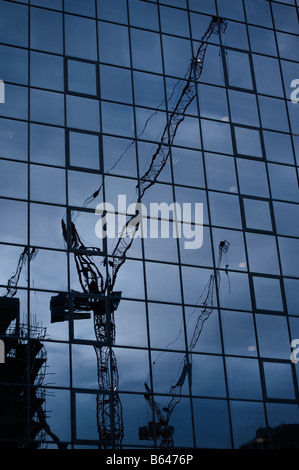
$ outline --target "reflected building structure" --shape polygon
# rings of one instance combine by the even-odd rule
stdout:
[[[1,404],[0,447],[23,447],[112,448],[272,448],[274,441],[287,448],[297,447],[299,418],[298,364],[291,362],[291,340],[299,337],[299,227],[298,220],[299,104],[291,102],[291,81],[299,77],[299,0],[99,0],[0,0],[0,78],[5,84],[5,103],[0,103],[0,286],[4,292],[23,252],[38,254],[20,270],[14,298],[0,297],[0,336],[9,351],[21,351],[32,366],[43,350],[47,373],[38,385],[42,398],[33,397],[35,381],[27,374],[27,383],[20,386],[21,371],[12,365],[0,364],[0,402],[12,401],[15,391],[21,389],[22,404],[13,405],[9,417]],[[117,207],[118,195],[125,195],[129,203],[203,203],[203,246],[195,250],[186,249],[183,238],[141,238],[134,212],[119,209],[122,222],[116,227],[118,235],[129,226],[131,236],[99,239],[94,230],[101,217],[94,210],[104,201]],[[18,306],[15,316],[3,305],[8,302]],[[175,214],[171,212],[170,235],[176,227]],[[8,330],[11,321],[14,326],[13,341]],[[47,333],[36,338],[36,327]]]

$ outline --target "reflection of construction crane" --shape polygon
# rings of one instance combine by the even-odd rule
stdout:
[[[68,229],[62,221],[64,238],[74,253],[76,267],[83,292],[94,296],[93,300],[84,299],[74,294],[72,299],[74,317],[82,318],[82,311],[93,311],[95,335],[98,343],[95,347],[97,358],[99,389],[101,393],[97,396],[97,422],[100,439],[100,446],[107,447],[115,445],[120,447],[123,437],[123,428],[122,409],[118,393],[118,374],[115,355],[112,347],[115,340],[115,330],[114,313],[120,300],[120,292],[113,292],[119,270],[126,260],[127,253],[131,246],[140,227],[140,222],[135,216],[130,218],[124,226],[120,234],[108,265],[112,270],[105,281],[103,276],[92,259],[93,254],[99,254],[85,247],[76,229],[75,225],[71,220]],[[213,33],[218,34],[226,28],[225,20],[217,17],[213,17],[209,26],[201,41],[196,54],[189,67],[187,78],[184,82],[184,87],[173,110],[169,112],[168,121],[163,131],[162,135],[145,174],[140,178],[138,199],[136,204],[136,208],[141,201],[145,193],[156,181],[169,159],[171,146],[174,141],[178,128],[185,118],[186,113],[196,95],[196,83],[201,76],[207,47],[207,42]],[[56,300],[60,305],[60,312],[63,322],[67,317],[67,306],[69,302],[65,294],[61,294],[62,298]],[[103,185],[84,202],[84,207],[98,196]],[[52,299],[52,316],[58,305],[54,306],[54,299]],[[165,435],[169,419],[163,425]],[[103,266],[107,266],[106,258]]]
[[[63,219],[62,228],[65,241],[69,243],[74,255],[75,262],[80,284],[84,294],[89,294],[91,297],[84,297],[78,293],[72,292],[69,300],[67,294],[61,294],[51,299],[51,306],[52,322],[68,320],[68,305],[70,300],[72,305],[71,309],[74,319],[88,318],[89,312],[93,312],[93,319],[95,335],[97,343],[94,347],[97,359],[99,394],[97,394],[97,422],[99,437],[99,446],[103,448],[120,447],[123,437],[123,424],[121,403],[117,392],[119,379],[115,354],[112,348],[115,342],[115,327],[114,312],[117,308],[121,297],[121,292],[112,292],[108,280],[105,284],[104,278],[91,256],[99,253],[96,248],[87,248],[80,237],[73,222],[70,222],[71,228],[69,232]],[[70,232],[70,240],[68,237]]]
[[[223,254],[228,251],[229,245],[228,241],[221,241],[219,245],[219,250],[216,271],[210,277],[205,297],[202,303],[202,307],[201,312],[198,316],[194,330],[185,356],[181,373],[178,380],[175,385],[171,386],[169,393],[171,398],[167,407],[163,408],[164,416],[159,406],[154,399],[150,387],[145,383],[146,392],[144,396],[158,420],[158,423],[150,422],[147,427],[139,428],[139,436],[141,440],[151,440],[155,438],[161,437],[161,441],[160,446],[164,448],[171,447],[174,445],[172,436],[174,429],[169,424],[171,416],[177,404],[181,401],[182,393],[182,389],[188,374],[190,382],[192,384],[192,352],[197,343],[203,327],[204,323],[209,317],[213,309],[215,288],[219,291],[220,283],[220,270]]]
[[[20,448],[24,447],[27,432],[34,440],[41,431],[45,431],[57,445],[61,449],[67,448],[52,431],[48,423],[43,405],[45,401],[45,393],[40,389],[45,375],[44,370],[47,358],[46,350],[42,342],[46,333],[45,329],[20,324],[20,301],[15,297],[19,280],[25,264],[33,261],[39,251],[35,248],[29,249],[25,247],[19,259],[16,271],[9,280],[6,295],[0,298],[0,335],[5,338],[5,364],[1,365],[0,372],[0,411],[0,437],[12,439],[12,443],[0,443],[1,447]],[[27,421],[27,402],[28,394],[30,394],[31,417],[30,425]],[[28,363],[27,351],[30,347],[30,363]],[[14,383],[18,383],[15,387],[11,385],[5,385],[5,383]],[[37,448],[39,444],[37,440],[33,447]],[[29,379],[30,385],[30,390],[26,387]],[[15,321],[15,327],[10,325]]]

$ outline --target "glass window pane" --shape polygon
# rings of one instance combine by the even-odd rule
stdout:
[[[184,36],[186,37],[190,36],[189,30],[188,17],[187,12],[182,10],[161,6],[160,8],[161,26],[161,30],[166,33],[173,34],[180,36]]]
[[[4,119],[0,119],[0,125],[1,129],[0,134],[0,157],[5,158],[9,158],[19,160],[27,160],[28,156],[27,154],[28,142],[28,128],[27,123],[11,120]]]
[[[9,117],[19,119],[28,119],[28,91],[26,87],[14,85],[5,84],[5,103],[1,103],[0,110],[0,114],[5,117]]]
[[[219,16],[222,17],[226,17],[237,20],[244,21],[244,16],[243,5],[241,0],[230,0],[230,3],[225,0],[217,0]]]
[[[226,271],[225,276],[229,279],[225,279],[223,273],[223,281],[220,285],[220,304],[222,308],[226,309],[247,310],[251,310],[251,300],[248,282],[248,278],[247,274],[242,273],[238,273],[230,271]]]
[[[288,364],[283,364],[267,362],[263,363],[266,384],[267,398],[286,399],[294,399],[295,397],[293,381],[291,366]]]
[[[224,400],[200,399],[193,399],[197,447],[202,448],[219,448],[217,449],[231,448],[229,425],[229,418],[227,404]]]
[[[278,279],[253,276],[253,282],[254,286],[256,307],[258,310],[283,311],[283,307],[281,293],[280,283]]]
[[[289,132],[289,127],[287,118],[285,102],[282,100],[275,98],[271,98],[263,96],[258,96],[259,105],[261,114],[262,127],[267,129],[281,131]]]
[[[246,223],[246,227],[249,229],[272,231],[273,230],[270,209],[268,200],[266,201],[255,199],[244,198],[243,201],[245,213]]]
[[[99,169],[100,165],[99,158],[99,140],[98,136],[93,135],[74,132],[69,132],[70,158],[70,165],[75,166],[95,169]]]
[[[159,27],[158,12],[157,5],[151,4],[152,3],[141,2],[137,0],[129,0],[130,16],[130,24],[133,26],[159,31]]]
[[[28,83],[28,52],[24,50],[12,47],[1,45],[0,48],[1,75],[1,79],[5,82],[10,82],[18,84],[24,84],[24,85]]]
[[[290,6],[274,3],[272,9],[273,7],[273,12],[275,28],[280,30],[285,31],[290,33],[299,34],[299,30],[298,19],[296,16],[296,8]]]
[[[298,408],[297,404],[292,404],[270,403],[266,403],[267,410],[268,422],[270,426],[278,426],[282,423],[299,423],[299,417]]]
[[[96,68],[95,64],[84,62],[72,60],[68,60],[68,90],[72,92],[76,92],[82,94],[97,95],[97,87]]]
[[[241,124],[252,126],[259,127],[259,119],[257,107],[256,99],[255,95],[251,93],[247,93],[233,90],[229,90],[229,98],[231,110],[232,121]]]
[[[249,60],[249,56],[250,55],[227,49],[226,52],[226,58],[228,77],[229,85],[234,87],[250,89],[253,89],[250,64]]]
[[[232,414],[233,435],[234,439],[234,444],[235,448],[239,448],[240,446],[245,444],[253,438],[256,434],[256,430],[260,428],[265,426],[264,404],[261,402],[253,402],[231,401],[230,403]]]
[[[282,269],[284,275],[289,276],[299,277],[299,239],[283,238],[279,237],[278,239],[280,255],[281,259]]]
[[[101,62],[107,62],[105,63],[115,64],[115,57],[117,57],[117,64],[120,66],[130,66],[130,58],[129,45],[128,28],[123,26],[101,22],[99,22],[99,50],[100,58]]]
[[[274,236],[251,233],[246,233],[246,239],[248,251],[250,269],[252,272],[263,273],[275,274],[279,274],[279,266],[278,262],[277,249],[275,240]]]
[[[235,169],[235,163],[233,158],[228,156],[211,154],[207,153],[205,155],[206,172],[207,172],[208,187],[211,189],[229,192],[237,192],[237,183]]]
[[[196,376],[194,373],[194,379],[192,385],[192,394],[197,395],[219,397],[225,397],[226,395],[225,383],[224,378],[223,361],[221,357],[205,355],[193,354],[192,359],[192,364],[194,368],[194,372],[196,369]]]
[[[299,280],[295,279],[290,279],[284,278],[284,287],[287,305],[288,313],[290,315],[294,315],[298,316],[299,314],[299,298],[298,294],[299,284]]]
[[[22,244],[27,244],[27,236],[28,232],[27,223],[28,219],[27,210],[27,203],[25,202],[13,201],[5,199],[0,199],[0,216],[2,221],[0,227],[0,241],[2,242]]]
[[[283,165],[273,164],[269,164],[268,167],[270,183],[271,190],[273,198],[278,199],[285,200],[293,202],[299,202],[299,192],[296,172],[295,168]]]
[[[263,131],[263,135],[267,160],[270,161],[293,164],[294,160],[291,139],[289,135],[276,132],[267,131]]]
[[[133,67],[137,69],[153,72],[161,73],[162,71],[161,46],[160,43],[160,38],[158,34],[146,31],[132,29],[131,32]]]
[[[155,108],[159,107],[159,108],[164,110],[165,106],[164,82],[162,76],[146,73],[138,72],[134,71],[134,91],[135,101],[136,105],[145,106]],[[143,91],[146,90],[146,93]]]
[[[223,123],[210,121],[206,120],[202,120],[201,123],[202,125],[203,139],[205,150],[209,151],[213,151],[222,153],[233,154],[232,147],[230,125]]]
[[[131,71],[117,67],[113,67],[102,65],[100,68],[101,94],[101,98],[104,99],[123,102],[131,104],[132,102],[132,90],[131,75]]]
[[[271,29],[272,25],[271,12],[269,3],[262,0],[246,0],[245,5],[246,13],[248,22],[262,26],[270,27]]]
[[[30,209],[30,241],[33,246],[47,247],[59,249],[65,249],[65,244],[61,227],[61,221],[65,214],[65,208],[39,204],[31,204]]]
[[[274,202],[273,204],[276,224],[277,232],[281,235],[298,236],[299,226],[299,205],[295,204],[290,204],[278,202]]]
[[[1,42],[19,46],[27,47],[28,41],[28,7],[24,5],[8,2],[2,0],[0,3],[1,12],[0,35],[0,40]]]
[[[63,59],[64,58],[52,55],[34,52],[31,52],[30,57],[30,75],[31,85],[36,87],[49,89],[50,90],[64,91],[64,68]]]
[[[233,195],[210,192],[209,197],[211,208],[211,212],[212,224],[218,226],[228,227],[235,228],[241,228],[242,224],[241,223],[240,209],[239,202],[239,198]]]
[[[30,116],[32,121],[38,121],[43,123],[59,125],[64,126],[64,98],[63,94],[45,91],[41,90],[31,89],[31,97]]]
[[[237,164],[238,172],[240,188],[240,193],[248,195],[253,195],[257,197],[268,197],[269,195],[267,177],[265,163],[253,160],[237,158]]]
[[[84,0],[84,4],[79,0],[65,0],[65,3],[64,7],[66,12],[74,13],[79,15],[90,16],[95,16],[95,4],[94,0]]]
[[[64,204],[65,202],[65,174],[64,170],[48,167],[37,165],[31,165],[30,172],[31,178],[30,193],[31,199],[36,201],[57,203]]]
[[[30,0],[30,4],[33,5],[38,6],[45,7],[49,9],[62,10],[62,0]]]
[[[43,163],[49,165],[65,166],[65,143],[64,130],[59,128],[35,124],[31,124],[30,129],[30,161],[38,163]]]
[[[99,104],[98,100],[69,95],[67,97],[67,126],[71,128],[75,128],[84,130],[88,130],[96,132],[99,132],[100,128],[100,117]]]
[[[257,91],[258,93],[265,94],[273,96],[283,97],[284,95],[282,84],[280,69],[278,60],[268,57],[253,54],[253,63],[256,83]]]
[[[256,320],[260,353],[262,357],[265,357],[281,359],[290,359],[290,343],[286,318],[282,316],[266,315],[262,315],[256,314]]]
[[[97,60],[97,46],[96,23],[95,21],[90,19],[68,15],[65,15],[65,40],[66,54],[70,56],[78,57],[83,58],[87,60]]]
[[[220,120],[225,121],[229,121],[228,114],[228,109],[227,104],[226,93],[224,88],[208,86],[201,84],[198,88],[199,101],[200,111],[201,116],[208,118]]]
[[[123,139],[115,137],[103,136],[103,150],[104,166],[105,172],[108,172],[112,174],[135,177],[137,178],[136,159],[136,151],[133,142],[127,139]]]
[[[38,8],[31,8],[30,16],[31,28],[31,46],[35,49],[61,54],[63,50],[63,35],[62,14]]]
[[[131,137],[134,135],[134,127],[133,108],[129,106],[121,105],[110,103],[103,102],[102,105],[103,127],[103,132],[110,134],[113,134]]]
[[[200,187],[204,187],[204,176],[202,158],[201,152],[188,149],[183,149],[175,147],[172,147],[172,160],[174,176],[174,182],[177,184],[181,184],[191,186]]]
[[[236,126],[234,127],[235,135],[236,139],[237,151],[240,155],[244,155],[257,157],[262,158],[262,151],[261,144],[260,135],[259,131]]]
[[[189,7],[191,10],[198,11],[203,13],[212,14],[216,14],[216,9],[214,0],[202,0],[200,3],[196,0],[189,0]]]
[[[155,300],[175,302],[181,302],[181,297],[180,284],[178,267],[170,265],[158,263],[146,263],[146,271],[148,294],[148,298],[151,300]]]
[[[68,190],[69,204],[73,206],[83,207],[86,200],[88,198],[97,190],[98,190],[102,183],[102,176],[98,174],[94,174],[86,172],[74,171],[68,171]],[[101,194],[100,192],[100,196],[89,205],[89,208],[95,208],[98,204],[102,202]]]
[[[225,353],[231,355],[253,356],[257,355],[255,334],[254,330],[253,315],[250,313],[239,312],[221,311],[221,317],[223,329]]]
[[[28,194],[27,191],[27,178],[28,166],[24,163],[19,163],[2,160],[0,160],[0,194],[1,196],[18,198],[27,199]]]
[[[109,2],[106,0],[97,0],[98,14],[98,18],[102,19],[115,22],[126,23],[127,21],[127,5],[121,0],[109,0]]]
[[[259,368],[258,361],[254,359],[248,359],[233,357],[227,357],[226,360],[227,371],[229,390],[229,397],[234,398],[261,399],[262,397]]]
[[[252,26],[248,26],[249,35],[252,52],[256,52],[275,56],[277,53],[277,49],[276,47],[274,31],[258,27]]]
[[[297,36],[283,33],[279,32],[277,32],[277,37],[279,53],[281,57],[282,58],[297,61],[299,60],[298,41],[298,40]]]
[[[192,54],[190,45],[190,41],[183,39],[170,36],[162,35],[163,45],[163,49],[165,66],[165,70],[166,74],[174,76],[183,78],[189,70],[190,66],[190,61]],[[160,70],[156,69],[157,73]],[[158,44],[157,47],[158,50]]]

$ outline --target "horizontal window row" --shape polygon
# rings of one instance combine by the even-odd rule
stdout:
[[[99,52],[102,57],[106,57],[110,61],[117,52],[118,62],[127,66],[130,62],[128,27],[122,25],[103,22],[99,22],[99,34],[98,34],[95,20],[66,13],[64,22],[65,32],[65,54],[92,60],[97,60],[97,34],[99,38]],[[63,17],[61,13],[49,10],[32,7],[30,15],[30,46],[35,49],[60,54],[64,53],[63,40]],[[299,39],[295,36],[299,33],[296,9],[290,6],[273,3],[272,7],[274,16],[275,26],[279,31],[277,35],[278,48],[282,58],[298,60],[298,56],[296,44]],[[28,7],[24,5],[2,2],[0,4],[3,20],[7,27],[3,29],[0,35],[0,42],[23,47],[28,47]],[[132,27],[131,38],[133,53],[133,62],[139,62],[145,65],[148,54],[153,54],[147,66],[153,71],[161,71],[161,55],[159,34],[151,31],[143,31]],[[161,6],[160,11],[161,29],[163,33],[175,34],[189,37],[189,27],[187,11]],[[144,27],[155,30],[159,30],[159,24],[156,5],[130,0],[133,11],[131,22],[133,26]],[[249,47],[246,28],[245,24],[232,21],[228,21],[228,29],[222,33],[224,44],[233,47],[241,47],[245,49]],[[196,13],[190,13],[191,27],[194,40],[200,40],[209,25],[210,17]],[[165,37],[164,43],[166,64],[172,48],[176,45],[183,55],[190,47],[190,42],[184,38]],[[236,20],[235,14],[243,4],[239,0],[235,0],[228,6],[226,1],[222,4],[218,11],[219,16]],[[117,21],[115,2],[104,7],[104,16],[106,11],[106,17],[113,12],[113,21]],[[263,8],[261,0],[251,2],[260,14]],[[82,8],[78,2],[70,4],[75,9]],[[256,15],[252,9],[247,20]],[[225,14],[227,7],[231,14]],[[118,15],[125,11],[121,8]],[[217,37],[213,36],[212,40],[217,41]],[[254,34],[250,29],[250,34],[254,38]]]

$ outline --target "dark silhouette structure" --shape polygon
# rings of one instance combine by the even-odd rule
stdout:
[[[240,446],[240,449],[299,449],[299,424],[281,424],[275,427],[269,427],[261,428],[256,431],[256,437],[252,440],[247,443]]]

